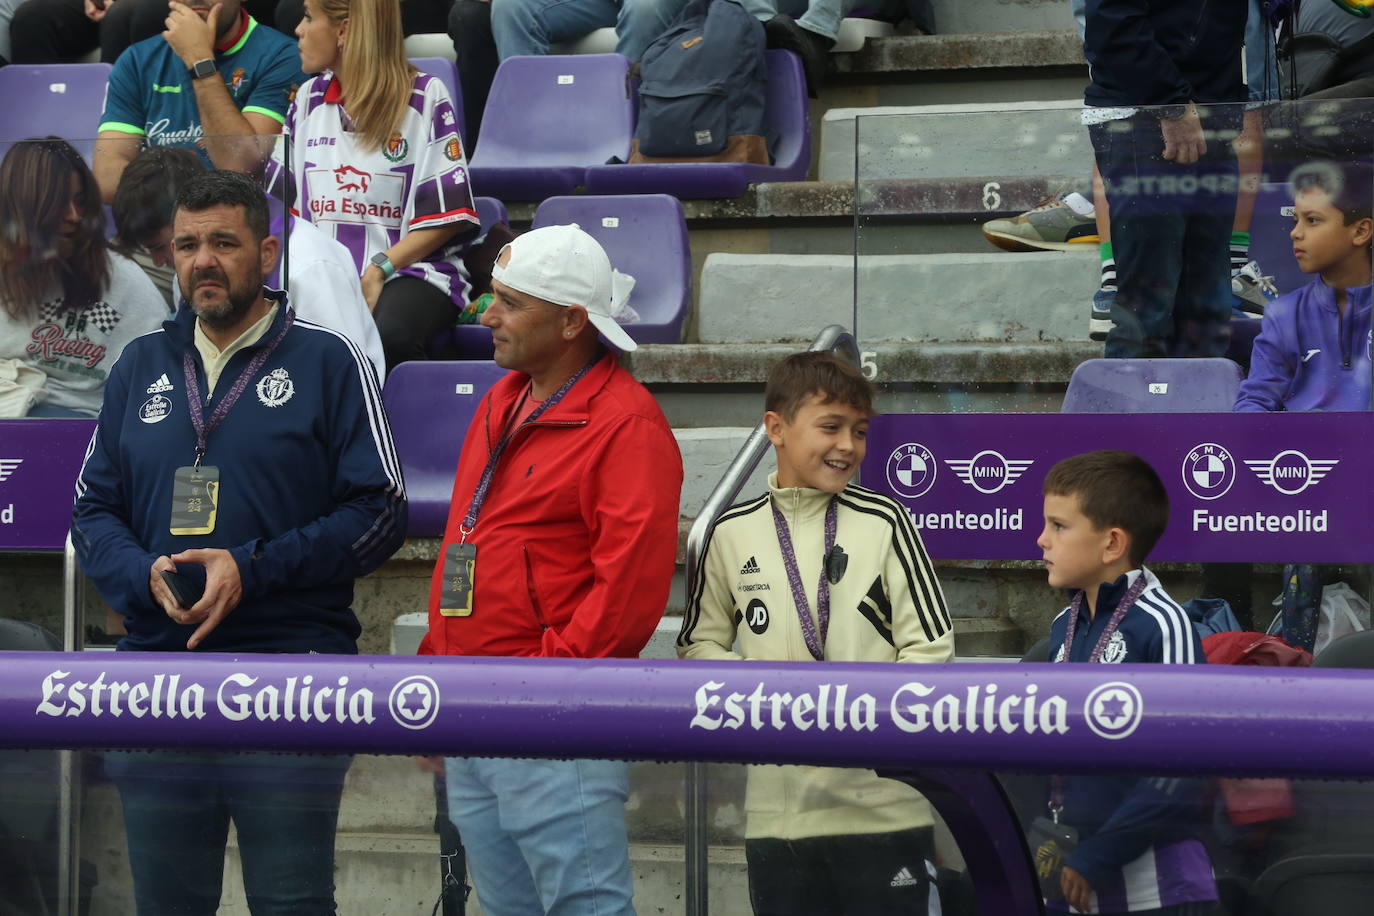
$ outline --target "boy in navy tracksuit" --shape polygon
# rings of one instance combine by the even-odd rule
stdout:
[[[1370,408],[1371,260],[1371,186],[1367,163],[1315,162],[1297,169],[1291,179],[1295,203],[1295,224],[1291,234],[1296,259],[1302,271],[1318,275],[1307,285],[1275,300],[1266,309],[1261,332],[1254,342],[1249,375],[1240,385],[1235,410],[1365,410]]]
[[[1044,528],[1036,544],[1042,549],[1050,586],[1071,590],[1073,602],[1051,625],[1048,662],[1205,664],[1202,647],[1188,617],[1142,563],[1165,529],[1168,518],[1168,496],[1154,470],[1139,457],[1124,451],[1104,450],[1075,456],[1055,464],[1044,482]],[[1217,893],[1210,860],[1197,834],[1197,785],[1195,780],[1114,775],[1053,777],[1047,817],[1076,833],[1076,841],[1063,844],[1063,866],[1046,899],[1049,909],[1082,913],[1193,916],[1214,912]]]

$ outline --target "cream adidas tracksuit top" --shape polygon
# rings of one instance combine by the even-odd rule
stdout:
[[[680,658],[810,661],[782,557],[769,500],[776,502],[789,526],[801,581],[814,618],[824,550],[824,518],[831,494],[807,488],[776,488],[776,473],[769,478],[769,493],[724,511],[710,533],[693,582],[677,649]],[[838,495],[836,543],[849,558],[842,578],[830,586],[830,614],[824,655],[828,662],[949,662],[954,656],[953,632],[939,583],[909,513],[893,499],[852,484]],[[746,796],[748,838],[800,839],[806,837],[889,832],[932,824],[928,803],[910,787],[867,770],[789,765],[750,767]]]

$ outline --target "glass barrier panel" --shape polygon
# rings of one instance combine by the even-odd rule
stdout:
[[[968,617],[965,632],[997,630],[999,616],[1016,623],[1001,644],[973,654],[1019,654],[1044,635],[1064,602],[1044,585],[1042,482],[1057,460],[1097,448],[1127,448],[1148,460],[1167,489],[1172,516],[1149,562],[1174,600],[1222,599],[1244,631],[1280,630],[1305,649],[1320,648],[1315,620],[1345,611],[1347,588],[1362,615],[1373,557],[1349,497],[1365,491],[1357,472],[1370,398],[1367,217],[1370,212],[1374,99],[1347,99],[1179,109],[1097,110],[1053,102],[931,107],[855,119],[855,325],[865,368],[881,392],[862,480],[907,505],[937,566],[948,600]],[[1326,230],[1343,239],[1329,255],[1314,254]],[[1350,489],[1334,485],[1337,467],[1355,472]]]

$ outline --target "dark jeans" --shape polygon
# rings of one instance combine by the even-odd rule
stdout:
[[[827,836],[790,840],[764,838],[745,840],[751,903],[755,916],[877,916],[896,912],[921,916],[939,912],[936,884],[927,870],[927,861],[934,858],[933,828],[922,828],[888,833]]]
[[[491,22],[491,3],[483,0],[455,0],[448,16],[447,31],[453,40],[466,120],[464,137],[468,150],[474,149],[479,135],[481,119],[499,62]]]
[[[334,839],[344,777],[352,758],[347,756],[158,752],[109,752],[104,763],[121,796],[135,895],[139,916],[213,916],[219,908],[228,826],[232,819],[237,832],[246,898],[253,916],[315,916],[334,913]]]
[[[1090,126],[1090,134],[1111,207],[1111,229],[1118,288],[1104,355],[1113,358],[1225,356],[1229,341],[1231,304],[1229,244],[1237,187],[1237,170],[1229,136],[1209,135],[1205,156],[1198,162],[1184,166],[1162,159],[1163,142],[1158,119],[1146,112],[1128,118]]]
[[[397,276],[385,283],[374,311],[374,318],[383,346],[388,374],[401,361],[428,359],[427,347],[430,341],[439,331],[456,323],[459,312],[453,301],[434,285],[413,276]]]

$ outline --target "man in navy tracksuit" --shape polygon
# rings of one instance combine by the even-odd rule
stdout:
[[[1246,0],[1087,0],[1085,50],[1092,82],[1085,92],[1085,117],[1110,205],[1112,244],[1119,284],[1104,354],[1109,358],[1223,356],[1228,346],[1231,302],[1229,244],[1237,186],[1236,162],[1229,140],[1240,125],[1241,109],[1217,105],[1247,98],[1241,70],[1241,46],[1247,15]]]
[[[268,234],[268,210],[260,189],[240,174],[213,171],[180,189],[172,243],[184,303],[173,320],[128,345],[111,373],[99,422],[79,479],[72,531],[82,567],[127,626],[120,650],[355,653],[360,626],[351,608],[354,580],[380,566],[404,541],[407,503],[373,365],[344,335],[295,317],[282,293],[263,290],[262,279],[276,263],[279,242]],[[107,754],[106,766],[121,792],[139,913],[214,913],[218,907],[227,824],[236,823],[248,902],[255,913],[333,913],[333,836],[348,757],[188,754]],[[175,571],[192,593],[178,599],[161,574]]]

